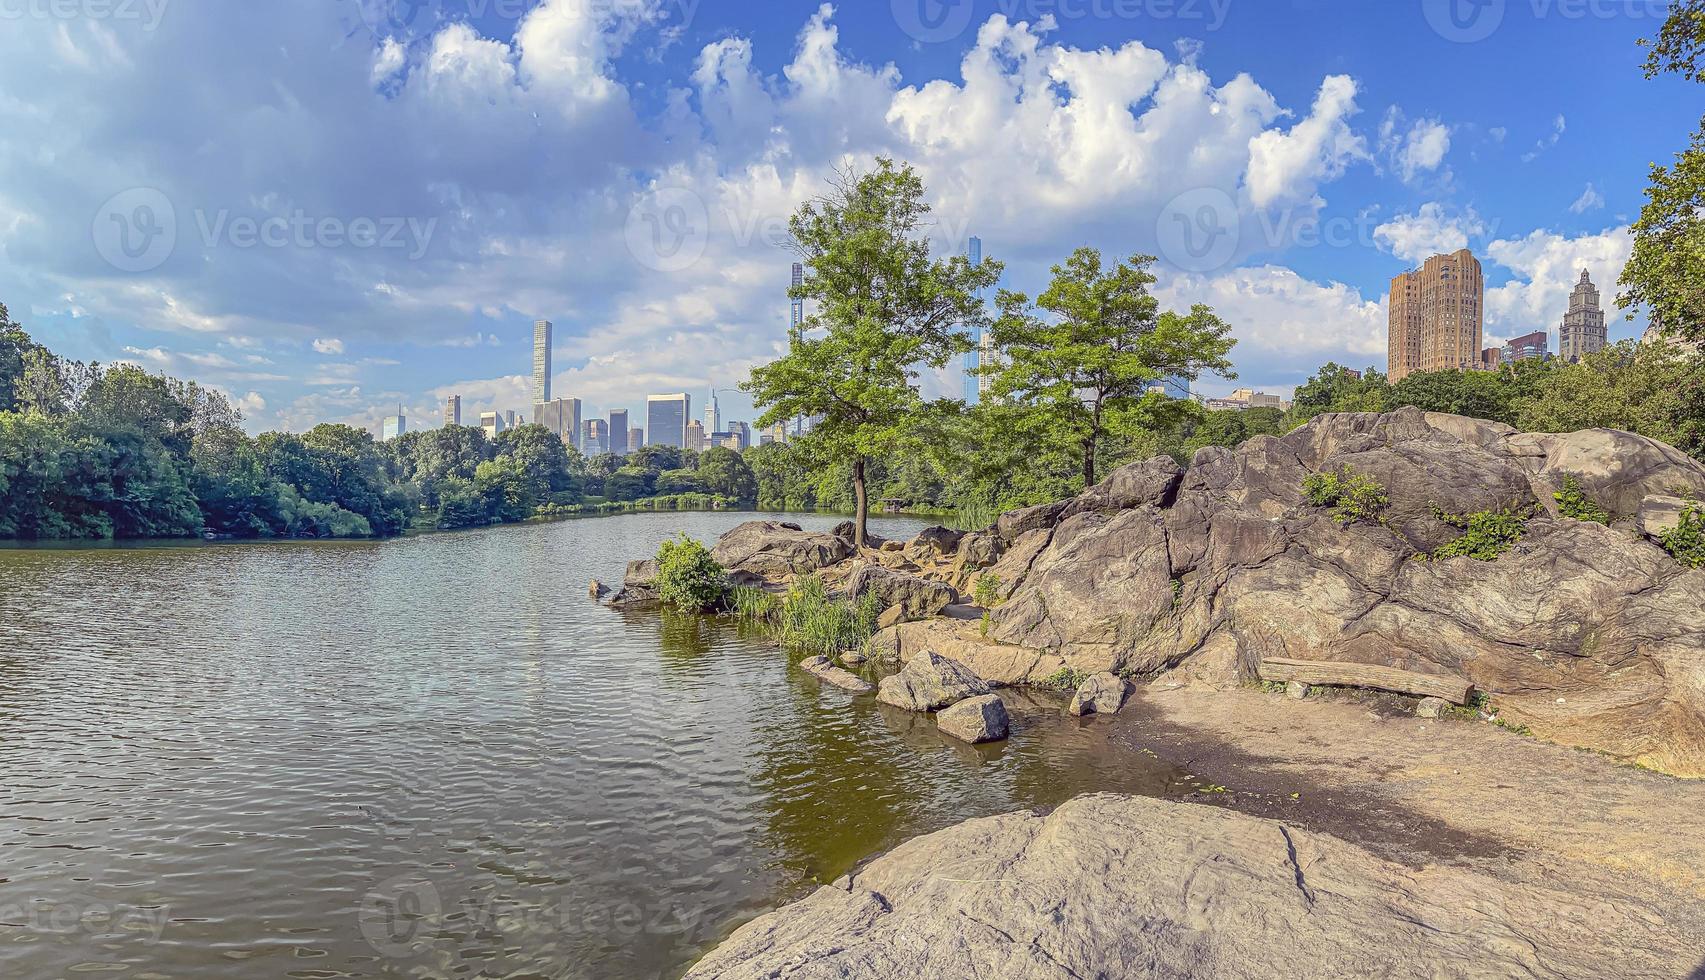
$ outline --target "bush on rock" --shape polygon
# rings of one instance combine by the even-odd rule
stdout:
[[[728,597],[730,586],[726,573],[703,543],[682,534],[678,540],[664,541],[658,553],[655,589],[664,603],[688,612],[706,612],[720,608]]]

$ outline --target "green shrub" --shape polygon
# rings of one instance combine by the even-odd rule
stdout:
[[[1508,508],[1503,510],[1481,512],[1471,515],[1457,515],[1446,512],[1435,505],[1433,509],[1436,517],[1445,523],[1464,531],[1462,535],[1431,553],[1433,558],[1467,557],[1481,561],[1493,561],[1513,547],[1525,534],[1527,523],[1533,515],[1532,508]]]
[[[1563,516],[1577,520],[1609,525],[1611,517],[1610,513],[1586,495],[1578,479],[1572,475],[1566,477],[1562,489],[1553,495]]]
[[[875,593],[868,593],[855,603],[831,599],[821,579],[813,575],[798,579],[783,597],[778,597],[757,589],[739,588],[734,590],[730,603],[736,614],[769,629],[789,649],[827,656],[865,647],[876,630],[876,621],[881,611]]]
[[[1705,568],[1705,506],[1691,500],[1682,512],[1680,523],[1674,528],[1660,535],[1660,544],[1683,565],[1694,569]]]
[[[1308,475],[1303,482],[1303,492],[1309,503],[1316,507],[1333,507],[1333,516],[1339,523],[1347,525],[1360,521],[1381,522],[1380,514],[1389,504],[1389,495],[1377,481],[1346,466],[1337,472],[1326,472]]]
[[[977,578],[973,587],[973,600],[977,605],[986,609],[992,608],[1000,602],[1000,591],[1003,584],[999,577],[991,573],[985,573]]]
[[[1040,681],[1037,686],[1064,691],[1075,691],[1089,677],[1088,673],[1067,667],[1062,668]]]
[[[656,588],[663,602],[689,612],[707,612],[721,607],[728,597],[730,586],[725,572],[702,543],[682,534],[678,540],[664,541],[657,555],[658,569]]]

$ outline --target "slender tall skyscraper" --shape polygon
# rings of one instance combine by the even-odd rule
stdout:
[[[792,296],[790,310],[790,330],[794,339],[799,339],[804,321],[804,302],[802,297]],[[801,287],[803,283],[803,264],[795,262],[792,266],[792,273],[791,283],[793,288]]]
[[[446,400],[444,414],[444,426],[461,426],[461,395],[450,395]]]
[[[711,433],[723,431],[721,415],[715,389],[710,389],[704,425],[707,433]]]
[[[983,364],[984,344],[983,332],[981,326],[973,326],[967,331],[973,345],[972,349],[964,355],[963,368],[963,398],[967,405],[979,404],[986,382],[976,374]],[[972,236],[968,240],[967,258],[973,267],[980,266],[982,262],[982,243],[980,237]]]
[[[551,402],[552,346],[552,336],[553,326],[550,321],[540,319],[535,325],[533,368],[533,400],[536,405]]]

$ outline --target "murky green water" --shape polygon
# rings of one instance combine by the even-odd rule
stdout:
[[[932,721],[817,685],[765,639],[724,620],[604,609],[585,598],[589,578],[619,581],[623,565],[679,530],[710,539],[744,518],[733,514],[647,514],[365,544],[282,544],[0,552],[0,977],[54,977],[94,971],[133,977],[546,976],[631,978],[674,975],[733,927],[909,837],[976,816],[1056,803],[1087,789],[1159,792],[1178,774],[1108,742],[1109,723],[1066,720],[1059,700],[1009,695],[1018,729],[1008,744],[972,749],[939,736]],[[886,520],[876,531],[901,536],[918,523]],[[827,528],[834,519],[802,516],[804,525]]]

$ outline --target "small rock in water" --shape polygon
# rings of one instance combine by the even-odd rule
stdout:
[[[848,671],[834,666],[825,656],[814,656],[801,662],[800,667],[826,683],[856,693],[868,693],[874,689],[872,685]]]
[[[841,660],[844,665],[856,667],[863,665],[868,659],[863,653],[856,651],[847,651],[841,655]]]
[[[930,651],[923,651],[912,658],[901,671],[882,679],[878,692],[878,699],[885,703],[915,711],[939,710],[964,699],[989,694],[989,687],[983,680],[959,663]]]
[[[610,589],[594,578],[590,584],[589,593],[591,599],[600,600],[610,594]]]
[[[1298,681],[1292,681],[1287,683],[1286,688],[1287,695],[1293,699],[1302,700],[1307,697],[1309,690],[1309,685]]]
[[[1121,709],[1130,691],[1130,685],[1125,679],[1111,672],[1104,672],[1090,676],[1079,686],[1068,709],[1069,714],[1076,716],[1091,714],[1115,714]]]
[[[1009,735],[1010,720],[1003,701],[998,695],[989,694],[960,701],[937,714],[938,729],[943,733],[972,744],[1004,739]]]
[[[1444,699],[1436,697],[1429,697],[1420,701],[1416,709],[1416,715],[1423,718],[1438,718],[1449,705]]]

